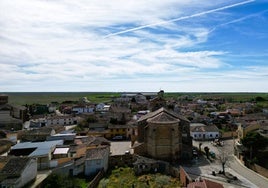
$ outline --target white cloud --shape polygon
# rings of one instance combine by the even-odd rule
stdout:
[[[93,0],[89,1],[84,0],[72,1],[63,0],[59,1],[31,0],[0,0],[0,73],[1,77],[0,90],[10,91],[23,90],[61,90],[74,91],[84,90],[99,91],[113,90],[114,86],[109,85],[118,85],[118,90],[139,90],[159,89],[159,83],[168,88],[175,88],[169,86],[169,81],[174,84],[180,81],[192,81],[213,76],[212,70],[217,70],[226,65],[220,58],[229,52],[224,51],[203,49],[189,50],[207,42],[211,30],[206,25],[196,24],[199,18],[195,18],[195,23],[175,23],[171,22],[160,26],[156,25],[150,29],[138,30],[120,35],[104,38],[108,33],[114,33],[134,27],[161,22],[210,10],[241,2],[230,0],[221,0],[214,4],[209,0],[202,1],[196,0],[187,0],[179,1],[175,0],[157,1],[130,0],[127,2],[122,0],[104,1]],[[208,70],[207,75],[201,74],[203,70]],[[149,82],[142,87],[143,79]],[[87,86],[91,85],[90,90]]]

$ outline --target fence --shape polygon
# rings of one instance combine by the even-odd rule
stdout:
[[[88,187],[89,188],[96,188],[98,186],[99,182],[103,177],[105,173],[104,170],[105,169],[101,169],[98,173],[90,183]]]

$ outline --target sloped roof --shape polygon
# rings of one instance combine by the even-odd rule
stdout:
[[[87,150],[86,155],[86,159],[90,160],[97,159],[102,159],[105,155],[106,152],[110,153],[109,152],[109,146],[105,146],[101,147],[94,148]]]
[[[8,175],[18,175],[18,177],[26,166],[29,161],[31,160],[30,158],[22,157],[13,157],[15,158],[10,158],[8,162],[6,164],[1,171],[1,174]]]
[[[32,149],[34,149],[35,150],[28,155],[31,157],[36,156],[47,155],[51,150],[53,148],[57,145],[63,145],[63,140],[55,140],[57,141],[53,141],[37,142],[25,142],[19,143],[15,145],[11,148],[11,152],[15,150]]]
[[[5,165],[8,161],[10,157],[6,156],[0,156],[0,172],[1,170]]]
[[[167,114],[172,117],[176,119],[177,119],[189,122],[189,120],[183,116],[180,115],[168,110],[163,107],[153,112],[151,112],[141,117],[138,121],[139,122],[146,120],[150,118],[152,118],[159,115],[159,114],[163,113]],[[163,118],[165,118],[164,115]]]
[[[106,138],[102,137],[95,137],[87,144],[90,145],[110,145],[110,140],[109,142]]]
[[[163,111],[164,112],[161,112],[155,116],[151,117],[153,118],[149,118],[148,117],[147,122],[154,123],[166,123],[164,124],[168,123],[166,124],[175,123],[179,123],[180,121],[179,119],[174,117]]]
[[[207,126],[205,125],[203,126],[191,126],[190,128],[191,132],[219,132],[219,130],[215,125],[211,125]]]

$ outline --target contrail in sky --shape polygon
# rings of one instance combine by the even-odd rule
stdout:
[[[209,29],[209,33],[213,32],[214,31],[218,28],[224,26],[235,23],[240,22],[247,19],[258,16],[268,11],[268,9],[265,10],[254,14],[253,14],[245,16],[244,17],[229,21],[230,22],[223,23],[215,26],[215,27],[210,30]]]
[[[113,36],[130,32],[146,28],[150,27],[164,24],[174,22],[183,20],[187,19],[202,16],[211,13],[227,9],[238,6],[250,3],[256,1],[254,0],[249,0],[242,2],[233,4],[210,10],[199,13],[194,14],[187,16],[183,16],[178,18],[170,19],[172,20],[163,21],[155,23],[145,25],[129,29],[113,33],[110,34],[105,36],[105,38]]]

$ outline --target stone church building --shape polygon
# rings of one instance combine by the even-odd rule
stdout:
[[[147,114],[141,117],[138,121],[138,134],[136,142],[133,147],[136,154],[156,159],[163,160],[171,162],[177,162],[182,159],[186,159],[191,158],[192,154],[192,140],[190,136],[190,122],[186,118],[166,109],[163,107],[155,111]]]

